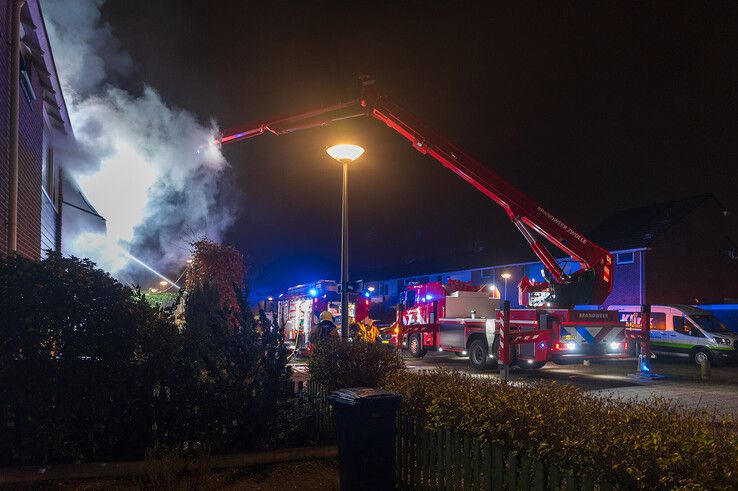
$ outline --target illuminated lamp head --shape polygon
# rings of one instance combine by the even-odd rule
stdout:
[[[351,162],[359,158],[364,153],[364,149],[358,145],[348,144],[338,144],[327,148],[326,151],[331,157],[340,162],[344,162],[346,161]]]
[[[312,288],[308,292],[310,296],[315,297],[319,294],[318,293],[316,289]]]

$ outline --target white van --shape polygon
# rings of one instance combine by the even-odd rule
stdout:
[[[737,357],[738,334],[732,332],[713,315],[706,311],[686,305],[651,305],[651,329],[650,336],[652,353],[658,356],[671,356],[691,359],[694,363],[701,364],[707,357],[712,362],[717,364],[735,361]],[[610,305],[607,310],[619,310],[621,322],[625,322],[627,328],[640,333],[641,319],[641,305]]]

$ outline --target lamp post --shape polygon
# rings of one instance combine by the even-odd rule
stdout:
[[[507,286],[508,280],[511,276],[511,274],[507,272],[501,274],[501,276],[504,280],[504,296],[503,300],[507,300]]]
[[[349,270],[348,257],[349,253],[348,244],[347,186],[348,182],[348,164],[358,158],[364,153],[364,149],[359,146],[351,144],[337,144],[326,149],[327,153],[334,159],[341,163],[343,168],[342,199],[342,238],[341,261],[341,334],[343,339],[348,339],[349,323],[348,301],[349,297],[347,289],[347,285],[349,280]]]

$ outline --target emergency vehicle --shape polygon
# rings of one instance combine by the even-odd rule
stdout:
[[[598,305],[603,303],[612,289],[612,255],[461,149],[381,92],[373,78],[365,76],[359,78],[359,94],[354,99],[292,116],[227,130],[212,143],[227,144],[265,134],[284,135],[301,130],[327,126],[347,119],[369,117],[381,122],[409,141],[414,149],[432,158],[501,206],[545,267],[544,280],[539,282],[523,277],[519,285],[520,304],[537,310],[504,311],[509,320],[501,321],[503,312],[497,310],[497,319],[484,319],[485,333],[474,346],[476,352],[488,359],[495,356],[494,340],[497,335],[503,360],[508,367],[514,357],[525,365],[538,366],[550,359],[558,360],[595,357],[626,356],[624,352],[610,353],[606,348],[625,344],[624,326],[616,321],[617,314],[594,311],[578,312],[570,309],[575,305]],[[423,348],[432,345],[443,350],[442,325],[457,326],[456,338],[466,341],[455,349],[471,349],[471,326],[480,325],[479,314],[451,318],[439,311],[453,294],[468,291],[463,289],[448,291],[441,285],[425,286],[431,297],[436,291],[440,299],[420,302],[424,304],[423,315],[435,315],[433,322],[419,322],[417,309],[403,305],[403,309],[416,318],[412,323],[398,323],[398,330],[418,329]],[[543,239],[570,257],[569,264],[576,266],[566,270],[544,244]],[[411,341],[408,332],[402,332],[398,335]],[[488,364],[480,359],[478,367],[484,367]]]
[[[285,326],[285,339],[288,347],[295,349],[307,347],[307,338],[313,325],[317,324],[319,315],[326,310],[333,314],[333,321],[340,333],[341,327],[341,302],[337,282],[330,280],[321,280],[314,283],[299,285],[289,288],[287,292],[277,299],[277,317],[280,323]],[[351,293],[349,297],[349,318],[351,323],[365,319],[368,315],[369,299],[364,297],[357,293]]]
[[[486,287],[481,289],[468,283],[450,281],[445,285],[438,282],[409,285],[401,295],[395,340],[399,347],[405,346],[413,357],[423,357],[429,350],[452,352],[462,356],[469,355],[470,366],[479,370],[497,367],[501,337],[502,314],[499,299],[491,298]],[[528,369],[542,368],[548,360],[561,364],[584,360],[622,358],[627,356],[628,344],[624,327],[615,311],[560,309],[510,309],[509,320],[510,331],[522,340],[512,348],[510,363]]]

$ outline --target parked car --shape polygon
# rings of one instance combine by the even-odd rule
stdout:
[[[701,309],[685,305],[651,305],[651,352],[657,356],[679,357],[700,364],[707,359],[716,364],[732,362],[738,359],[738,335],[730,330],[712,314]],[[640,332],[641,322],[641,305],[610,305],[607,310],[619,310],[620,320],[625,323],[627,328],[634,332]]]

